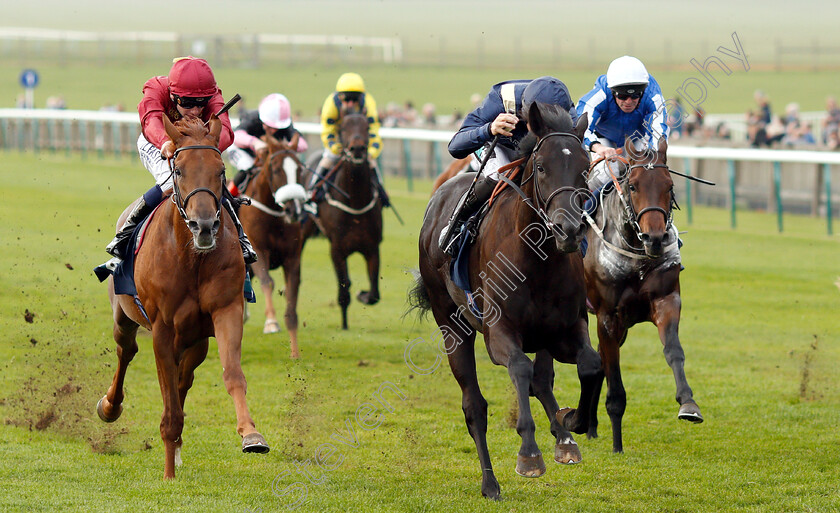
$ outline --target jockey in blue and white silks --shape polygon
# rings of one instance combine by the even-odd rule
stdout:
[[[669,132],[665,102],[659,85],[638,59],[630,56],[623,56],[612,61],[606,74],[599,76],[592,90],[581,98],[577,107],[578,115],[589,114],[589,125],[584,138],[584,147],[594,154],[593,158],[610,156],[616,153],[616,149],[624,146],[626,136],[633,140],[636,150],[642,151],[645,147],[657,150],[660,140],[667,140]],[[590,174],[588,180],[589,190],[596,190],[611,180],[603,161]]]

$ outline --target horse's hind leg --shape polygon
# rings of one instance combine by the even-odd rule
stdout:
[[[138,325],[127,316],[119,304],[117,298],[112,298],[112,304],[114,315],[113,337],[117,344],[118,366],[111,384],[106,394],[97,405],[97,413],[104,422],[115,422],[122,413],[122,403],[124,399],[124,381],[128,365],[138,351],[136,336]]]
[[[676,399],[680,406],[678,418],[696,423],[704,422],[699,407],[693,399],[693,392],[687,382],[684,370],[685,355],[680,343],[678,332],[681,302],[678,294],[675,293],[653,302],[654,309],[652,317],[658,329],[666,360],[673,372],[676,384]]]
[[[553,392],[554,377],[553,358],[547,351],[538,351],[535,357],[533,368],[534,372],[531,384],[531,390],[533,394],[541,403],[547,415],[551,425],[550,429],[556,440],[554,455],[555,462],[565,464],[572,464],[580,462],[582,458],[580,451],[570,432],[558,421],[556,417],[559,407]]]
[[[346,257],[333,241],[331,241],[331,256],[338,283],[338,303],[341,309],[342,315],[342,330],[348,330],[347,317],[347,310],[350,303],[350,293],[349,291],[351,283],[349,278]]]
[[[483,496],[493,499],[500,499],[500,487],[493,471],[486,438],[487,424],[487,403],[480,390],[477,377],[474,346],[475,332],[471,330],[467,334],[460,329],[450,330],[451,337],[444,342],[447,348],[449,365],[454,376],[462,390],[462,408],[469,433],[475,443],[481,467],[482,475],[481,492]],[[462,325],[466,326],[465,321],[461,318]],[[457,346],[450,352],[452,345]],[[444,318],[443,323],[450,322]]]
[[[298,322],[297,309],[298,296],[301,278],[301,260],[299,252],[296,256],[288,259],[284,266],[284,274],[286,282],[285,287],[285,292],[286,308],[284,316],[285,323],[290,337],[290,357],[294,359],[300,358],[300,352],[298,346]]]
[[[380,257],[378,245],[365,255],[370,286],[370,291],[361,291],[357,296],[359,301],[368,305],[374,305],[380,300],[379,287],[379,275]]]

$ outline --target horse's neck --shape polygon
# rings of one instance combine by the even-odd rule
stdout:
[[[601,207],[602,211],[596,215],[596,222],[604,221],[602,228],[605,236],[609,242],[622,247],[626,246],[625,241],[629,241],[636,240],[636,235],[630,220],[626,214],[624,206],[620,198],[618,191],[614,189],[611,193],[605,195]],[[622,186],[626,191],[626,184]]]
[[[251,181],[248,188],[249,196],[264,204],[268,205],[273,204],[273,193],[270,181],[271,171],[263,167]]]
[[[367,163],[356,166],[351,163],[346,163],[344,168],[340,170],[336,179],[336,185],[345,192],[347,193],[350,199],[345,198],[341,201],[346,201],[350,206],[357,207],[366,205],[373,198],[372,175],[373,171]]]

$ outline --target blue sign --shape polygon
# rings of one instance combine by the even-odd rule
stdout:
[[[38,73],[32,69],[24,69],[20,76],[20,82],[23,87],[29,89],[33,89],[38,85],[39,79]]]

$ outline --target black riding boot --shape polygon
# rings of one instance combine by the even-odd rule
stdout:
[[[142,222],[161,202],[163,196],[162,191],[159,185],[155,185],[140,198],[113,239],[106,247],[106,251],[113,256],[121,260],[125,258],[126,252],[131,250],[123,247],[136,227],[138,223]]]
[[[314,186],[323,180],[321,177],[325,177],[329,170],[330,169],[318,166],[311,180],[307,191],[310,195],[311,201],[316,204],[321,202],[324,200],[325,196],[326,185],[322,183],[317,187]]]
[[[451,256],[453,256],[457,249],[453,243],[457,239],[456,235],[460,232],[462,224],[471,216],[489,199],[498,181],[482,175],[478,179],[471,192],[465,193],[462,196],[446,227],[442,230],[439,242],[440,248]]]
[[[383,207],[390,207],[391,204],[389,196],[380,178],[378,169],[375,169],[374,171],[375,181],[376,181],[375,185],[379,194],[380,199]]]
[[[243,257],[246,264],[254,264],[257,260],[257,256],[251,244],[244,231],[232,204],[227,198],[223,198],[222,203],[229,214],[230,215],[237,230],[239,240],[242,250]]]

